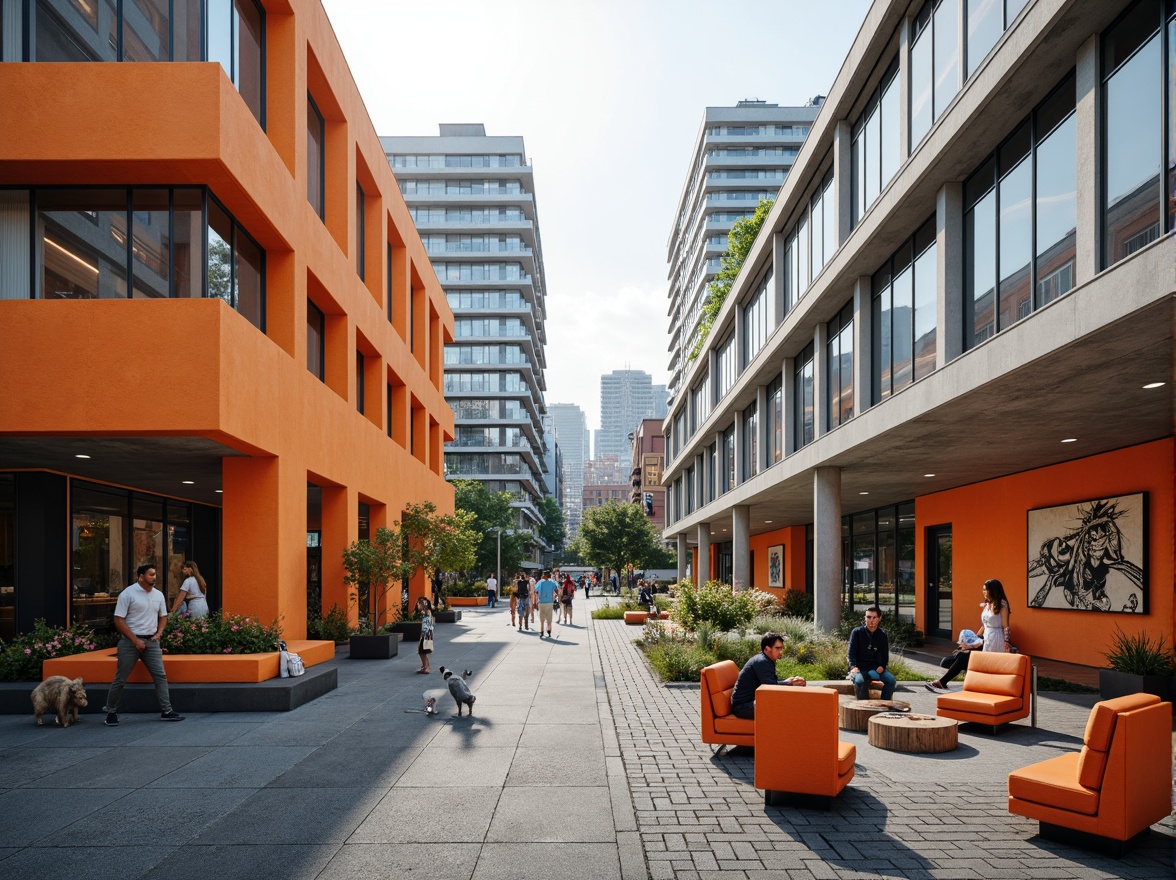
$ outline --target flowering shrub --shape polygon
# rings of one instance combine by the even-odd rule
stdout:
[[[193,618],[183,615],[169,618],[161,640],[164,654],[245,654],[277,651],[282,628],[275,622],[267,625],[252,617],[215,612],[204,618]]]
[[[702,622],[710,623],[720,630],[727,631],[744,626],[754,617],[778,605],[773,595],[756,590],[734,592],[731,586],[715,581],[710,581],[697,589],[688,580],[679,583],[677,599],[671,614],[676,623],[688,630],[693,630]]]
[[[110,638],[100,639],[86,626],[78,625],[71,628],[49,627],[43,619],[36,619],[33,632],[19,636],[9,644],[0,646],[0,680],[11,681],[39,681],[42,677],[43,660],[87,652],[110,644]]]

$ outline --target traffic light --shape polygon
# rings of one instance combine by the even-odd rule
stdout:
[[[643,495],[644,512],[647,517],[653,517],[653,494],[648,492]]]

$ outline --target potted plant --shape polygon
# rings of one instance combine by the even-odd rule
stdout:
[[[352,588],[351,599],[358,604],[360,600],[360,586],[366,585],[366,607],[361,609],[360,617],[364,625],[361,632],[350,636],[350,656],[354,659],[386,659],[398,655],[398,642],[395,634],[385,629],[390,583],[399,586],[403,573],[404,563],[400,530],[395,526],[391,528],[377,528],[374,538],[355,541],[343,551],[344,581]]]
[[[1131,634],[1125,633],[1116,625],[1109,651],[1103,652],[1112,668],[1099,670],[1100,698],[1104,700],[1135,693],[1155,694],[1164,700],[1172,700],[1172,679],[1176,661],[1172,651],[1166,647],[1163,635],[1151,638],[1146,631]]]
[[[399,619],[388,626],[388,630],[394,634],[399,634],[402,639],[407,642],[414,642],[420,639],[421,633],[420,613],[414,608],[410,608],[406,598],[401,602]]]

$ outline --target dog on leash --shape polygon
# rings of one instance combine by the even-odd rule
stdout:
[[[37,725],[43,725],[43,714],[50,709],[56,712],[55,723],[59,726],[67,728],[79,718],[79,708],[87,707],[88,701],[82,678],[70,679],[63,676],[52,676],[39,684],[33,691],[31,695]]]
[[[442,665],[439,669],[457,706],[458,712],[458,717],[462,717],[462,707],[467,706],[471,717],[476,697],[469,688],[467,681],[473,674],[471,670],[467,669],[460,676],[452,670],[448,670]]]

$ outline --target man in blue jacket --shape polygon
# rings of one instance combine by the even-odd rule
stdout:
[[[855,627],[850,636],[848,646],[849,673],[858,699],[869,699],[869,684],[871,680],[883,682],[882,700],[891,700],[896,686],[895,676],[888,670],[889,658],[888,635],[880,628],[881,612],[877,606],[870,606],[866,611],[863,626]]]

